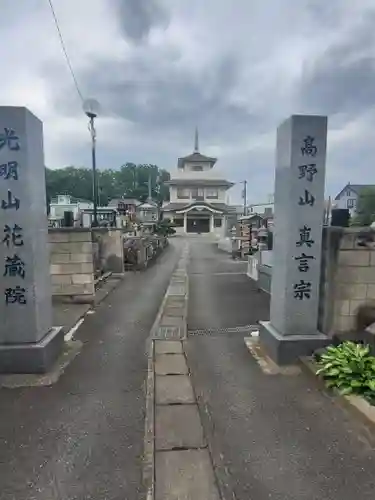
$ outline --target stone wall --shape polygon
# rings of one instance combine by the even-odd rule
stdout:
[[[355,324],[356,314],[359,306],[369,302],[375,301],[375,251],[369,246],[359,246],[359,237],[364,229],[350,228],[347,229],[342,229],[338,245],[338,249],[331,254],[331,266],[330,275],[325,281],[327,282],[332,281],[328,298],[332,301],[331,306],[331,328],[333,332],[343,332],[355,329]],[[335,247],[332,240],[329,248]]]
[[[89,301],[93,300],[95,294],[93,252],[92,234],[90,229],[78,228],[60,228],[49,230],[50,258],[50,269],[52,285],[52,292],[54,297],[80,297]]]

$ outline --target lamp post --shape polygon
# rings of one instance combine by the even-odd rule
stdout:
[[[85,113],[89,119],[89,123],[88,127],[90,132],[91,137],[92,155],[92,178],[93,198],[94,212],[93,216],[92,227],[97,227],[98,225],[97,202],[98,204],[98,188],[96,170],[96,140],[95,119],[98,115],[100,106],[97,100],[93,99],[86,99],[83,104],[83,109]]]

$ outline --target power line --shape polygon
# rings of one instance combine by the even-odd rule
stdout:
[[[53,5],[52,0],[48,0],[52,14],[56,27],[59,37],[61,46],[69,69],[75,85],[76,89],[81,100],[84,101],[83,95],[80,89],[72,66],[70,60],[64,41],[61,30],[60,29],[59,24]]]

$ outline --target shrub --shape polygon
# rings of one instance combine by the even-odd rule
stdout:
[[[175,234],[176,232],[172,223],[168,220],[163,220],[156,226],[155,233],[164,236],[169,236]]]
[[[317,361],[320,368],[316,375],[320,375],[325,379],[327,387],[333,388],[337,388],[342,395],[355,394],[363,396],[371,403],[375,405],[375,357],[370,355],[370,349],[368,345],[363,345],[348,341],[336,346],[329,346],[319,357]]]

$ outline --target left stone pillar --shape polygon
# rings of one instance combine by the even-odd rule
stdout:
[[[64,340],[62,328],[52,328],[52,302],[45,185],[45,171],[43,147],[43,123],[24,107],[0,107],[0,319],[0,373],[45,373],[56,359],[62,348]]]

